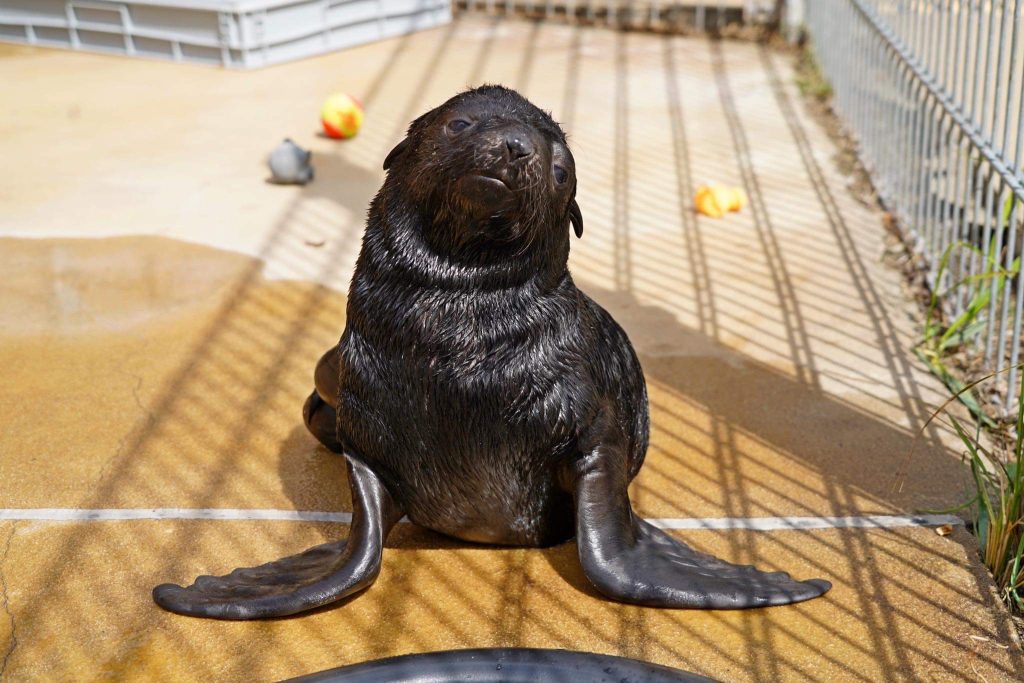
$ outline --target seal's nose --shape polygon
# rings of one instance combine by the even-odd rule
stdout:
[[[508,160],[514,162],[533,155],[535,150],[533,144],[528,137],[520,133],[512,132],[506,135],[505,143],[508,154]]]

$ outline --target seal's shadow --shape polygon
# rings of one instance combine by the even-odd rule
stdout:
[[[302,423],[300,410],[296,409],[296,425],[281,445],[278,457],[278,471],[282,488],[297,511],[351,512],[352,505],[344,458],[326,449],[315,440]]]

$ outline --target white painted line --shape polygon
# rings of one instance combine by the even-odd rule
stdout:
[[[870,515],[866,516],[825,517],[766,517],[744,518],[653,518],[647,520],[654,525],[664,529],[738,529],[764,531],[794,529],[859,528],[889,528],[923,526],[962,525],[964,520],[953,515]]]
[[[113,521],[136,520],[253,520],[351,523],[351,512],[298,511],[271,509],[239,509],[145,508],[108,509],[41,508],[0,509],[0,521]],[[959,517],[951,515],[870,515],[866,516],[824,517],[686,518],[654,518],[647,520],[662,529],[722,530],[735,529],[765,531],[840,528],[889,528],[923,526],[959,525],[964,523]]]
[[[0,509],[0,520],[73,521],[171,520],[259,520],[282,521],[305,521],[351,523],[351,513],[343,512],[298,511],[269,509],[222,509],[160,508],[92,509],[56,508],[28,508],[26,509]]]

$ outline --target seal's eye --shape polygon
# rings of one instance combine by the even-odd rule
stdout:
[[[447,124],[448,130],[453,133],[457,133],[465,130],[471,126],[471,122],[463,119],[454,119]]]
[[[565,168],[561,166],[556,164],[553,169],[555,179],[557,184],[564,184],[568,178],[568,174]]]

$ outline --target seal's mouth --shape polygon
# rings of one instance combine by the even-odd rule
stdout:
[[[481,217],[485,217],[499,213],[512,207],[515,195],[514,191],[501,179],[493,176],[476,174],[471,174],[462,177],[457,182],[457,190],[460,196],[474,209],[474,213]]]
[[[503,201],[512,195],[513,191],[503,179],[488,175],[478,174],[471,177],[472,181],[480,191],[484,200]]]

